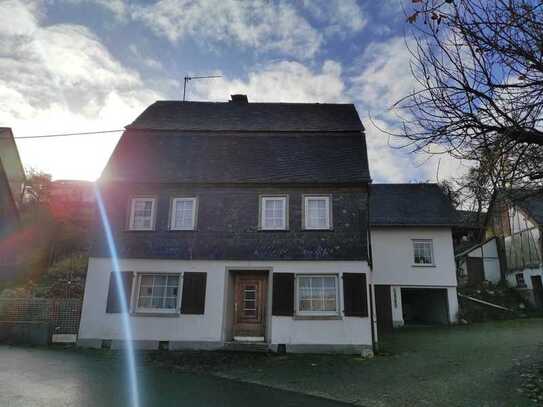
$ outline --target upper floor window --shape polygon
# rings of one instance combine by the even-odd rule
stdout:
[[[156,206],[156,198],[133,198],[131,201],[130,215],[129,222],[129,230],[154,230],[154,225]]]
[[[297,275],[297,313],[303,315],[334,315],[338,314],[338,291],[337,276],[333,275]]]
[[[414,258],[414,265],[434,265],[433,243],[431,239],[427,239],[423,240],[422,239],[418,240],[413,240]]]
[[[173,230],[194,230],[196,223],[196,216],[197,198],[174,198],[172,202],[172,209],[170,229]]]
[[[268,196],[266,197],[261,197],[261,228],[264,230],[287,230],[287,196]]]
[[[304,229],[313,229],[311,230],[327,229],[331,229],[331,215],[330,196],[304,196]]]

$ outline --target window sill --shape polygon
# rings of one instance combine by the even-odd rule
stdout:
[[[434,264],[412,264],[411,267],[420,268],[434,268],[437,266]]]
[[[175,318],[180,316],[180,312],[156,312],[148,311],[150,312],[144,311],[137,311],[132,313],[131,312],[131,316],[138,317],[160,317],[171,318]]]
[[[342,320],[343,318],[339,315],[294,315],[293,319],[296,320]]]

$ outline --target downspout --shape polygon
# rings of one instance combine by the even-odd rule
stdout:
[[[371,191],[370,187],[370,183],[368,183],[367,190],[367,216],[366,220],[367,224],[367,239],[368,261],[369,270],[370,270],[369,276],[370,302],[370,321],[371,325],[372,345],[373,351],[375,354],[378,350],[378,343],[377,320],[376,316],[375,293],[373,279],[373,265],[371,232],[370,211],[370,195]]]

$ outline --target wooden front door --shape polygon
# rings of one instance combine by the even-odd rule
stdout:
[[[250,274],[240,273],[235,275],[234,333],[234,339],[250,338],[253,340],[264,340],[265,334],[266,306],[267,277],[265,273],[258,274]]]

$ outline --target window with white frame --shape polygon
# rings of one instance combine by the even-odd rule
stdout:
[[[168,312],[175,313],[179,309],[180,275],[176,274],[139,274],[138,279],[139,283],[138,290],[136,311],[141,312]]]
[[[272,197],[261,197],[261,228],[264,230],[283,230],[287,229],[287,196],[274,196]]]
[[[153,230],[154,226],[154,222],[156,202],[156,198],[132,198],[131,203],[129,225],[129,230]]]
[[[414,264],[417,265],[434,265],[433,245],[433,241],[429,239],[420,239],[416,240],[413,240]]]
[[[197,202],[196,198],[175,198],[172,202],[172,208],[170,230],[194,230],[196,222],[196,212]]]
[[[296,279],[297,283],[297,314],[304,315],[338,315],[338,280],[336,275],[298,275]]]
[[[316,230],[321,229],[330,229],[331,225],[330,212],[330,197],[326,196],[306,196],[304,199],[304,211],[305,215],[304,224],[304,229],[312,229]]]

